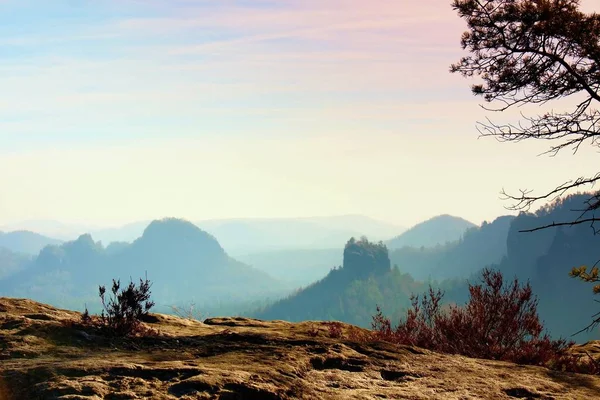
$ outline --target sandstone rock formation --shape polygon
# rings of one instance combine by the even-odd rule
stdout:
[[[361,344],[346,338],[329,339],[327,325],[312,322],[294,323],[279,321],[268,322],[243,318],[214,318],[201,322],[153,313],[147,324],[160,332],[157,336],[128,339],[108,339],[73,326],[67,321],[79,319],[80,313],[58,309],[26,299],[0,298],[0,400],[42,399],[340,399],[600,399],[600,377],[550,371],[544,368],[439,354],[416,348],[383,343]],[[344,325],[345,337],[356,328]],[[600,348],[593,342],[586,347],[588,351]]]

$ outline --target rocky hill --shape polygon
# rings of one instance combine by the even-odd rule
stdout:
[[[201,322],[152,313],[146,325],[158,331],[157,336],[129,339],[107,339],[77,328],[68,322],[80,318],[79,314],[23,299],[0,298],[0,400],[39,399],[313,399],[374,399],[389,398],[422,399],[596,399],[600,393],[600,377],[548,371],[544,368],[439,354],[416,348],[382,343],[363,344],[347,339],[349,332],[360,329],[344,324],[342,339],[331,339],[324,324],[311,322],[291,323],[280,321],[269,322],[243,318],[214,318]],[[600,347],[590,342],[588,349],[597,351]]]
[[[291,285],[286,286],[263,272],[242,263],[229,256],[214,237],[186,220],[169,218],[154,221],[148,225],[141,236],[131,244],[119,243],[105,247],[87,234],[80,236],[77,240],[66,242],[58,246],[46,246],[35,259],[21,268],[13,268],[14,274],[3,274],[0,267],[0,296],[30,298],[61,307],[78,309],[86,302],[91,308],[98,306],[97,295],[98,285],[110,283],[112,278],[120,279],[124,282],[146,276],[153,282],[153,293],[158,305],[166,305],[193,302],[206,306],[210,303],[232,303],[250,301],[270,296],[278,297],[291,291]]]
[[[324,278],[281,299],[247,316],[270,320],[279,319],[294,322],[306,320],[337,320],[369,328],[377,306],[382,306],[395,317],[410,306],[410,294],[423,292],[425,288],[422,282],[417,282],[409,276],[400,272],[397,268],[391,268],[387,248],[381,243],[373,243],[364,238],[358,240],[351,238],[344,247],[342,267],[332,269]]]

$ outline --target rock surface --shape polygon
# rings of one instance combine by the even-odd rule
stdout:
[[[243,318],[214,318],[201,322],[158,314],[147,325],[159,331],[157,336],[122,340],[108,339],[72,326],[68,321],[80,319],[79,313],[58,309],[26,299],[0,298],[0,400],[38,399],[267,399],[553,399],[600,399],[600,377],[556,372],[543,368],[439,354],[416,348],[382,343],[362,344],[346,339],[331,339],[326,324],[309,322],[291,323],[280,321],[267,322]],[[344,325],[345,338],[359,329]],[[589,351],[600,347],[594,343],[587,345]]]

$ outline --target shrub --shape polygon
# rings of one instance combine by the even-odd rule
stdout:
[[[444,293],[440,291],[435,292],[430,286],[429,291],[429,295],[424,295],[419,306],[419,296],[411,296],[412,309],[408,309],[406,320],[398,325],[395,329],[392,329],[391,321],[383,315],[381,309],[377,306],[377,313],[373,318],[372,327],[378,339],[427,348],[437,348],[438,339],[439,334],[436,329],[435,325],[440,315],[440,303]]]
[[[537,313],[537,299],[533,294],[529,283],[521,287],[517,279],[505,285],[501,272],[485,269],[482,273],[482,282],[478,285],[469,284],[470,300],[464,307],[450,305],[442,312],[441,303],[444,293],[430,288],[420,301],[418,296],[411,296],[412,308],[408,310],[406,319],[393,328],[390,321],[378,307],[372,322],[374,338],[401,344],[413,345],[436,351],[473,357],[509,361],[522,364],[544,365],[559,369],[575,370],[577,365],[581,365],[580,359],[566,352],[567,348],[574,343],[563,340],[551,340],[547,334],[542,334],[544,330]]]
[[[88,325],[92,323],[93,321],[86,306],[84,311],[81,316],[81,323],[85,325]]]
[[[121,288],[120,280],[113,280],[112,291],[112,295],[107,302],[106,293],[106,288],[103,286],[99,286],[99,294],[103,308],[100,318],[100,326],[107,333],[113,336],[129,336],[144,332],[141,322],[142,318],[148,315],[149,310],[154,306],[154,302],[150,301],[150,294],[151,284],[147,278],[144,280],[140,279],[139,288],[132,280],[126,288]],[[87,315],[87,309],[82,318]]]
[[[191,301],[187,306],[183,307],[176,306],[174,305],[170,306],[171,310],[172,310],[173,314],[181,318],[196,321],[202,321],[202,317],[201,313],[195,310],[195,303]]]
[[[338,322],[326,322],[326,324],[328,328],[328,333],[330,338],[341,338],[343,335],[343,327],[342,323]]]

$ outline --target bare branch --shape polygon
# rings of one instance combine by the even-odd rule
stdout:
[[[501,112],[513,107],[533,104],[543,106],[553,101],[577,95],[583,96],[574,109],[563,112],[551,111],[532,117],[521,114],[522,120],[515,124],[495,124],[489,119],[476,125],[481,137],[492,137],[501,142],[517,142],[528,139],[545,140],[551,142],[549,149],[541,154],[554,156],[566,148],[576,154],[584,143],[600,149],[600,39],[600,14],[581,12],[579,0],[453,0],[453,7],[467,23],[469,29],[462,35],[461,46],[471,54],[451,66],[450,71],[468,77],[478,76],[483,82],[472,86],[473,95],[482,96],[486,103],[497,103],[497,107],[480,106],[486,110]],[[571,191],[600,181],[600,172],[591,177],[582,177],[564,183],[541,195],[533,195],[531,190],[520,190],[520,195],[510,195],[502,190],[503,199],[514,201],[509,210],[528,211],[532,205],[543,200],[557,201]],[[579,225],[589,223],[595,235],[600,232],[593,226],[600,218],[594,214],[600,207],[600,191],[591,194],[577,218],[570,221],[554,222],[519,232],[533,232],[554,227]],[[586,275],[585,269],[574,269],[574,276],[588,282],[599,277],[598,268],[594,265],[592,275]],[[578,333],[600,324],[599,312],[591,324]],[[593,292],[600,294],[600,285],[596,285]]]
[[[575,221],[555,223],[555,222],[545,225],[534,228],[522,230],[519,230],[519,232],[533,232],[553,227],[566,226],[573,226],[582,224],[587,222],[591,222],[592,224],[597,221],[600,221],[600,218],[586,218],[588,219],[584,219]]]
[[[573,181],[569,181],[560,185],[554,189],[542,195],[536,196],[530,196],[531,190],[520,190],[521,195],[517,196],[509,195],[503,189],[502,194],[505,200],[512,200],[517,203],[506,208],[512,211],[528,211],[533,204],[541,200],[556,200],[568,192],[585,185],[592,185],[600,179],[600,173],[597,173],[596,175],[590,178],[581,177]],[[600,196],[600,191],[590,197],[589,201]],[[598,209],[598,202],[596,202],[593,209]]]

